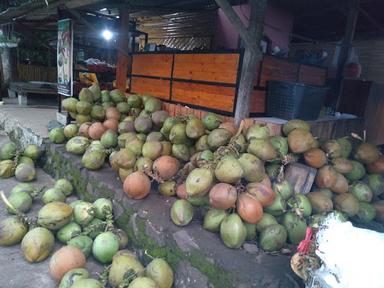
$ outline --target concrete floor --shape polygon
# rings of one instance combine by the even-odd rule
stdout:
[[[42,262],[31,264],[24,260],[19,244],[11,247],[0,247],[0,288],[53,288],[58,286],[49,274],[49,258]],[[37,169],[37,179],[31,183],[37,188],[40,188],[44,186],[49,187],[54,184],[54,180],[50,176],[40,169]],[[3,190],[7,196],[8,196],[12,188],[18,183],[14,177],[6,179],[0,179],[0,191]],[[93,278],[97,278],[97,273],[103,269],[102,265],[98,264],[91,256],[87,262],[87,268],[91,273]],[[36,215],[41,206],[41,202],[37,199],[35,200],[33,208],[29,215]],[[0,207],[0,220],[9,216],[9,215],[1,202]],[[0,135],[0,146],[5,142],[9,139],[4,135]],[[57,243],[55,249],[55,250],[59,249],[61,245]],[[68,202],[71,202],[75,199],[68,199]]]

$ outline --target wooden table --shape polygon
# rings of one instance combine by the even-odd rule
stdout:
[[[28,97],[32,94],[54,95],[58,95],[57,91],[57,87],[56,83],[42,82],[35,81],[32,81],[28,82],[11,82],[10,85],[9,90],[10,90],[16,93],[18,98],[18,102],[20,106],[27,106],[28,104]]]

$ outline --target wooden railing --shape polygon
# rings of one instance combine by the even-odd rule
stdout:
[[[18,77],[20,81],[39,81],[56,83],[57,81],[57,70],[56,68],[41,66],[18,64]]]

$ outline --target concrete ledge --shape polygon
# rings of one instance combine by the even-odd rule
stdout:
[[[151,260],[147,255],[155,257],[165,257],[174,269],[176,277],[174,287],[181,288],[235,287],[239,288],[260,287],[300,287],[299,282],[291,271],[289,264],[290,257],[281,255],[273,256],[259,251],[255,245],[247,244],[246,249],[236,250],[229,249],[223,245],[218,235],[203,230],[199,216],[188,226],[181,228],[174,225],[169,218],[169,209],[175,198],[164,197],[159,195],[154,188],[151,195],[143,201],[135,201],[126,197],[122,189],[122,185],[117,176],[106,164],[104,168],[98,171],[88,171],[81,166],[81,157],[66,153],[64,146],[46,143],[47,149],[43,162],[43,169],[54,177],[66,177],[71,180],[79,196],[84,199],[93,200],[98,197],[107,197],[112,199],[114,204],[114,212],[118,225],[128,233],[130,241],[130,248],[137,252],[143,262],[147,263]]]

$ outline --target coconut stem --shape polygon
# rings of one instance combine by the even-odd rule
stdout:
[[[110,264],[109,266],[105,266],[102,272],[101,271],[98,275],[99,282],[104,286],[102,287],[106,287],[108,282],[108,277],[111,266]]]
[[[124,274],[123,281],[119,284],[118,288],[128,288],[129,284],[137,277],[137,273],[132,269],[130,269]]]
[[[30,225],[34,225],[36,224],[34,219],[29,217],[22,213],[21,213],[15,208],[13,206],[8,200],[4,193],[5,192],[1,190],[0,193],[0,197],[2,201],[9,210],[14,214],[25,224]]]

